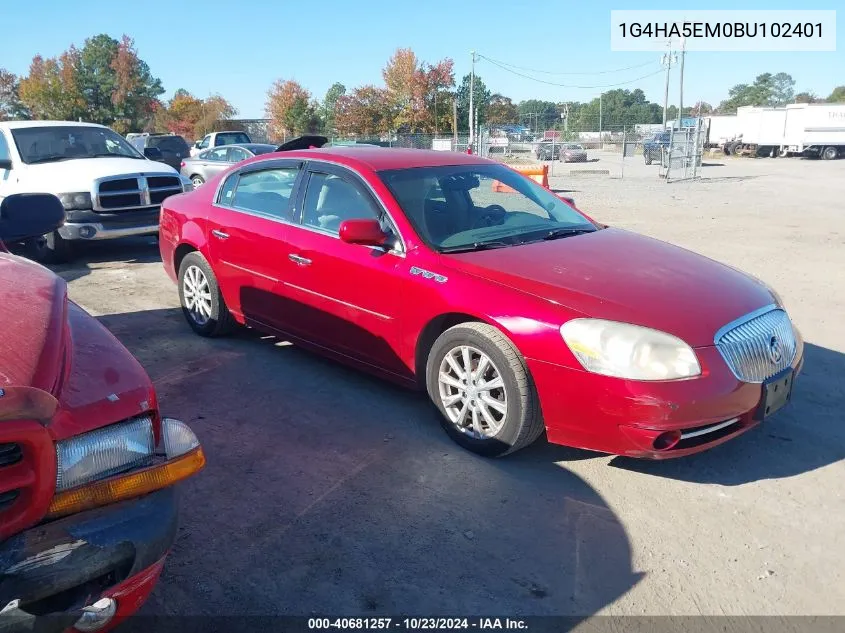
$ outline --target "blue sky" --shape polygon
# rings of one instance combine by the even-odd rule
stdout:
[[[349,88],[366,83],[381,84],[381,69],[396,47],[411,47],[422,60],[454,59],[457,79],[470,70],[470,50],[513,65],[574,75],[535,75],[555,83],[592,86],[628,81],[657,70],[659,53],[610,51],[610,9],[670,9],[701,8],[701,3],[667,2],[634,3],[593,1],[527,3],[492,0],[373,0],[308,2],[284,0],[239,1],[204,0],[190,5],[173,0],[119,3],[93,0],[38,2],[3,2],[0,66],[19,74],[26,73],[33,55],[55,56],[73,43],[80,47],[86,37],[103,32],[119,38],[124,32],[134,38],[140,54],[171,95],[180,86],[201,97],[219,91],[237,107],[241,117],[262,117],[267,89],[276,78],[295,78],[320,99],[335,80]],[[837,26],[838,52],[824,53],[690,53],[686,56],[684,102],[689,105],[700,98],[715,104],[727,95],[728,88],[764,72],[788,72],[796,81],[796,91],[810,90],[826,97],[836,85],[845,84],[845,10]],[[491,90],[519,100],[533,97],[555,101],[586,100],[597,96],[604,88],[579,89],[545,85],[517,76],[481,60],[475,69]],[[796,1],[769,0],[765,2],[712,2],[707,9],[841,9],[841,1],[818,1],[807,7]],[[664,76],[660,74],[620,88],[642,88],[651,101],[662,102]],[[651,62],[646,66],[617,73],[589,74]],[[677,73],[673,73],[670,101],[677,101]]]

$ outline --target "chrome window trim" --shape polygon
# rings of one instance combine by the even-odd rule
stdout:
[[[719,329],[714,336],[714,345],[718,345],[722,337],[730,331],[739,326],[745,323],[774,310],[783,309],[775,304],[770,304],[768,305],[753,311],[730,322]]]
[[[340,239],[337,233],[318,229],[306,225],[301,222],[293,222],[265,215],[252,211],[220,203],[220,196],[225,183],[231,178],[235,177],[239,179],[242,173],[273,169],[272,163],[279,161],[288,161],[300,163],[299,169],[302,173],[309,171],[309,166],[312,162],[329,164],[347,170],[355,175],[363,182],[378,206],[382,209],[389,220],[400,242],[401,250],[391,249],[374,246],[361,246],[372,250],[405,258],[407,251],[407,244],[392,215],[383,203],[369,182],[363,177],[359,171],[341,163],[320,158],[315,159],[310,157],[306,158],[296,157],[284,158],[274,157],[247,164],[231,172],[220,180],[212,198],[211,206],[226,210],[232,210],[267,219],[322,235]],[[264,167],[265,162],[271,165]],[[283,168],[281,165],[274,168]]]

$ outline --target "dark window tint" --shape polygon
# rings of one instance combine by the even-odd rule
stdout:
[[[250,143],[250,140],[247,134],[242,132],[232,132],[230,133],[218,133],[215,139],[215,146],[234,144]]]
[[[189,148],[185,140],[179,136],[163,136],[161,137],[150,137],[148,141],[148,146],[157,148],[163,151],[186,154],[189,152]]]
[[[294,167],[289,167],[250,172],[240,174],[234,194],[233,207],[284,220],[291,220],[291,196],[293,187],[300,169]]]
[[[336,175],[312,173],[309,180],[304,203],[303,224],[333,233],[338,233],[340,224],[343,220],[360,219],[378,219],[380,215],[369,197],[354,184]]]

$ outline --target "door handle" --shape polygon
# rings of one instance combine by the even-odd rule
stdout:
[[[313,260],[294,254],[290,254],[289,259],[295,263],[301,266],[307,266],[311,264]]]
[[[225,240],[229,238],[229,234],[225,232],[220,230],[215,229],[211,231],[212,235],[220,239]]]

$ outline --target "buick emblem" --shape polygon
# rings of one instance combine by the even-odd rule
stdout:
[[[772,335],[769,342],[769,355],[772,363],[777,364],[781,361],[783,353],[782,345],[779,339],[774,335]]]

